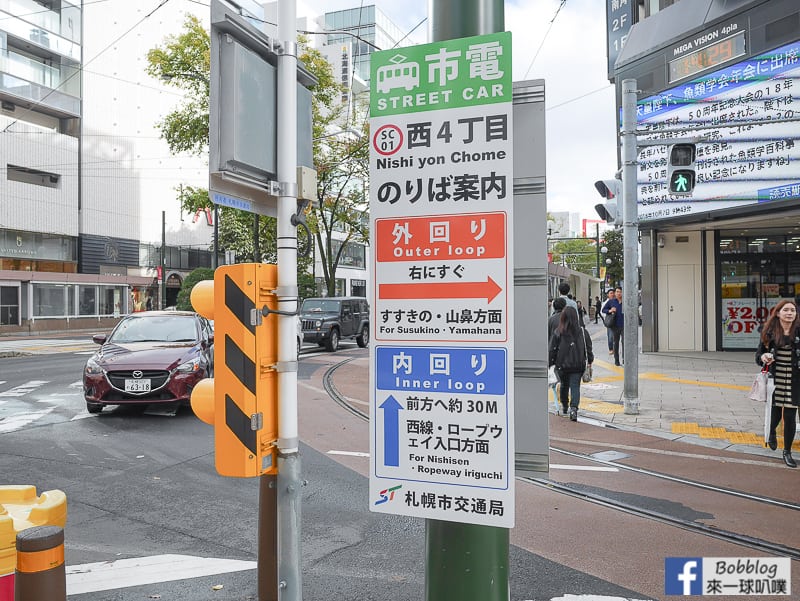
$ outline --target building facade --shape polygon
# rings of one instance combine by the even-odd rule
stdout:
[[[752,0],[731,3],[720,0],[679,0],[673,3],[647,3],[648,10],[623,2],[609,6],[609,55],[613,50],[613,22],[631,21],[611,71],[621,100],[621,83],[626,79],[636,80],[639,152],[637,197],[642,256],[643,350],[650,351],[752,350],[757,346],[760,326],[779,299],[800,297],[800,147],[800,115],[795,111],[800,93],[800,6],[792,0]],[[677,140],[695,143],[697,184],[690,195],[671,194],[667,186],[669,146]]]
[[[0,158],[0,334],[111,326],[119,316],[134,311],[173,305],[184,276],[197,267],[211,267],[212,213],[183,214],[179,205],[182,185],[208,186],[207,158],[171,154],[156,125],[183,97],[145,73],[147,52],[177,33],[188,12],[208,21],[208,9],[187,0],[162,3],[156,0],[93,2],[67,0],[51,3],[28,0],[0,0]],[[242,9],[260,15],[260,4],[247,0]]]

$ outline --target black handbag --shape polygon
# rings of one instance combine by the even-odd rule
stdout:
[[[609,312],[604,315],[603,322],[605,327],[610,328],[615,327],[616,317],[616,312]]]
[[[581,331],[584,337],[584,346],[586,366],[582,374],[582,382],[586,383],[591,382],[593,374],[592,371],[592,366],[588,362],[588,349],[586,345],[586,339],[587,335],[583,327]]]

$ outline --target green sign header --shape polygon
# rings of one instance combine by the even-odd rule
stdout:
[[[467,107],[512,101],[511,42],[510,31],[376,52],[371,55],[371,117]]]

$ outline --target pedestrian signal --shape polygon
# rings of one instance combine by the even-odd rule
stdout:
[[[670,146],[669,153],[669,159],[668,180],[669,192],[674,195],[691,195],[694,189],[696,182],[695,160],[696,154],[696,145],[689,143],[680,143]]]

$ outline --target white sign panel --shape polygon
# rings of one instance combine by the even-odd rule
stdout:
[[[379,52],[372,55],[370,199],[372,262],[373,343],[371,350],[371,451],[370,506],[373,511],[512,528],[514,520],[513,450],[513,377],[509,377],[514,352],[508,335],[513,330],[511,213],[513,209],[511,39],[507,32]]]

